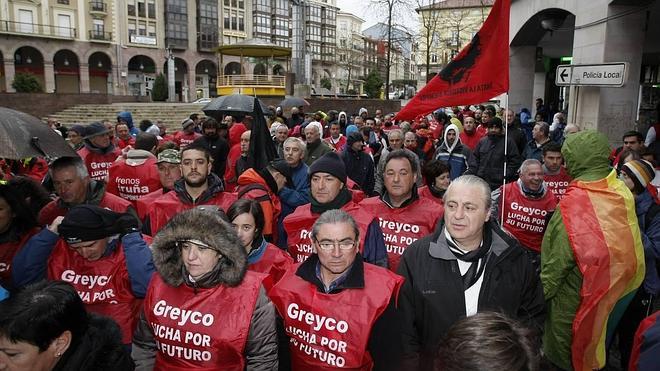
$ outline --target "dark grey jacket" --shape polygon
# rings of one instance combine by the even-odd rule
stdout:
[[[191,284],[185,276],[180,249],[174,245],[176,241],[191,239],[199,240],[218,250],[223,256],[219,262],[219,273],[203,282],[203,287],[211,287],[219,285],[237,286],[243,280],[247,267],[246,253],[231,226],[221,218],[217,212],[195,208],[178,214],[155,236],[152,246],[154,263],[160,275],[167,284],[175,287]],[[274,307],[262,286],[252,316],[244,352],[246,369],[251,370],[278,370],[278,349],[276,329],[276,316]],[[136,364],[136,370],[153,370],[157,350],[152,330],[142,314],[133,341],[132,356]]]
[[[402,347],[405,370],[432,370],[434,356],[442,339],[452,324],[465,315],[465,300],[462,280],[456,258],[448,248],[444,234],[444,223],[441,223],[433,234],[416,241],[404,252],[397,273],[406,278],[399,295],[399,308],[402,319]],[[540,280],[526,254],[517,242],[507,235],[493,221],[485,224],[484,244],[491,243],[478,302],[478,311],[498,311],[541,331],[545,316],[545,304]]]

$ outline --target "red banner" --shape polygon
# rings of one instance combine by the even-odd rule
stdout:
[[[509,24],[510,0],[497,0],[485,22],[469,44],[422,89],[416,94],[396,116],[397,120],[411,120],[421,114],[427,114],[441,107],[481,103],[507,91],[509,87]]]

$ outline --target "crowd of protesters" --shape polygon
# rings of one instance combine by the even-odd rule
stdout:
[[[554,112],[538,98],[534,112],[506,110],[494,105],[451,107],[405,122],[379,110],[304,112],[305,107],[270,107],[264,118],[247,115],[227,115],[215,118],[192,114],[171,134],[161,121],[134,121],[131,112],[119,112],[116,119],[66,127],[49,118],[48,123],[80,156],[0,161],[0,370],[304,370],[345,368],[359,370],[593,370],[620,363],[621,369],[655,370],[660,362],[660,323],[656,322],[660,284],[660,208],[656,124],[646,137],[634,130],[624,133],[621,147],[611,149],[605,135],[567,123],[562,112]],[[255,141],[264,134],[278,156],[255,168]]]

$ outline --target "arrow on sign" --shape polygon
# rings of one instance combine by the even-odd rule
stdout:
[[[568,74],[566,69],[563,69],[560,74],[560,77],[562,82],[566,82],[565,78],[568,77]]]

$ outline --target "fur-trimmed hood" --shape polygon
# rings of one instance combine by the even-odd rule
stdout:
[[[223,219],[217,211],[197,207],[182,212],[176,215],[158,232],[153,241],[152,247],[153,261],[163,280],[169,285],[177,287],[186,281],[185,272],[180,249],[176,247],[176,241],[187,240],[199,240],[216,249],[222,256],[218,264],[218,274],[211,280],[204,282],[204,287],[211,287],[223,284],[230,286],[236,286],[241,282],[245,274],[247,266],[247,254],[231,225]]]

